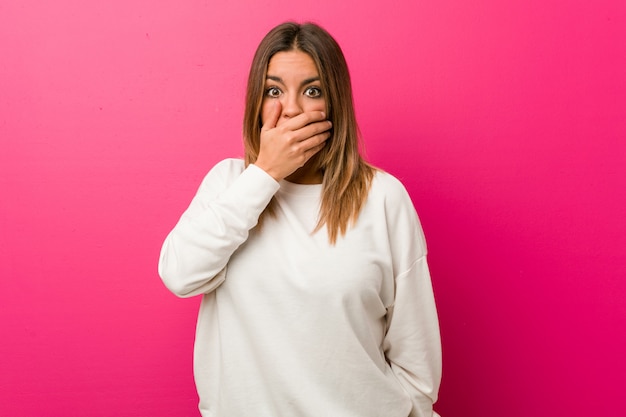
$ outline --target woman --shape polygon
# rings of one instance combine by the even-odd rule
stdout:
[[[270,31],[262,41],[254,57],[248,82],[244,123],[245,160],[225,159],[207,174],[191,204],[164,242],[158,270],[166,286],[179,297],[203,295],[198,321],[194,355],[194,369],[202,416],[318,417],[323,416],[385,417],[432,416],[440,380],[441,358],[438,322],[426,258],[426,247],[419,221],[406,190],[394,177],[368,165],[360,156],[348,69],[339,46],[325,30],[313,24],[284,23]]]

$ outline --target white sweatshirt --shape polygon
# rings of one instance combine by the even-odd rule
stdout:
[[[315,233],[322,186],[277,182],[254,164],[245,169],[242,160],[230,159],[218,163],[207,175],[193,201],[163,244],[158,270],[167,288],[182,298],[204,293],[198,319],[194,355],[194,370],[202,417],[234,417],[252,415],[259,417],[432,417],[441,375],[441,354],[438,321],[427,263],[424,236],[410,198],[401,183],[389,174],[377,171],[366,203],[355,225],[333,245],[329,244],[326,227]],[[276,217],[267,216],[261,228],[255,229],[259,216],[274,195],[277,202]]]

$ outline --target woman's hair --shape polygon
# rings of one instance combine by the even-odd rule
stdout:
[[[344,235],[349,225],[355,223],[366,199],[374,173],[374,168],[365,162],[359,152],[359,133],[354,110],[350,77],[346,62],[340,47],[330,34],[316,24],[311,23],[299,24],[288,22],[273,28],[262,40],[254,56],[249,75],[247,88],[243,130],[246,166],[255,162],[259,154],[261,126],[261,111],[264,94],[268,64],[274,54],[286,51],[301,51],[308,54],[314,61],[318,71],[323,95],[326,105],[326,113],[333,126],[330,137],[321,151],[314,156],[323,175],[323,188],[317,230],[326,225],[330,242],[334,244],[339,235]],[[261,225],[264,215],[273,215],[275,203],[273,199],[259,220]]]

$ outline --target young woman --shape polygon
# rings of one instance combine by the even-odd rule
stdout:
[[[190,205],[163,244],[158,270],[166,286],[179,297],[203,295],[197,326],[193,368],[203,417],[255,416],[260,417],[432,417],[441,375],[441,354],[438,321],[426,258],[426,247],[421,227],[408,193],[397,179],[367,164],[360,155],[348,68],[339,46],[327,32],[315,24],[284,23],[271,30],[262,41],[254,57],[248,82],[244,123],[245,160],[227,159],[217,164],[205,178]]]

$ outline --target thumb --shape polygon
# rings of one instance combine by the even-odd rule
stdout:
[[[268,130],[276,127],[279,118],[282,110],[282,106],[279,100],[274,100],[272,105],[268,119],[265,122],[262,127],[262,130]]]

